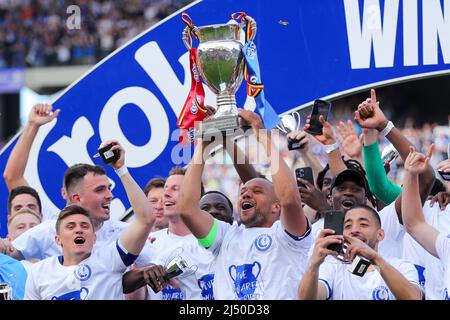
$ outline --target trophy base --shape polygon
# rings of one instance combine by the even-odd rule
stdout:
[[[194,135],[195,139],[199,138],[206,139],[217,136],[234,136],[241,135],[247,130],[251,128],[249,123],[239,116],[231,115],[223,116],[198,123]]]

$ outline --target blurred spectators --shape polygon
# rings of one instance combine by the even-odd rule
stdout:
[[[82,0],[76,1],[54,0],[0,0],[0,63],[0,67],[69,65],[78,64],[94,64],[123,44],[154,24],[187,4],[193,0],[98,0],[94,1]],[[66,23],[69,15],[66,11],[70,5],[78,5],[81,10],[81,24],[80,29],[68,29]]]

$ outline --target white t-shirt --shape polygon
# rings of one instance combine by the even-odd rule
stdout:
[[[395,208],[395,202],[394,202],[384,208],[379,213],[381,223],[381,227],[384,231],[385,237],[379,244],[378,248],[379,254],[387,259],[391,258],[401,258],[403,249],[403,238],[405,234],[404,228],[399,222]],[[319,233],[324,227],[324,219],[322,218],[312,225],[313,241],[315,241]],[[309,256],[311,256],[314,248],[314,243],[309,252]]]
[[[311,235],[313,242],[310,248],[308,255],[310,258],[314,250],[315,242],[321,230],[322,231],[324,228],[324,217],[319,218],[316,222],[312,224],[312,228]]]
[[[375,270],[368,272],[362,277],[353,274],[348,270],[349,264],[345,264],[333,258],[329,258],[320,266],[319,275],[319,281],[323,283],[327,289],[327,300],[394,300],[395,298],[378,271]],[[417,273],[414,265],[404,260],[393,258],[387,261],[404,276],[409,281],[419,286]]]
[[[427,300],[441,300],[443,297],[444,286],[443,282],[444,274],[444,264],[438,259],[429,253],[408,234],[404,236],[403,257],[415,265],[419,273],[419,279],[425,290],[425,296]],[[450,234],[450,206],[447,206],[445,210],[441,211],[437,203],[432,207],[430,207],[430,201],[426,201],[424,205],[423,210],[425,221],[443,234]]]
[[[170,285],[156,295],[151,288],[148,288],[150,300],[213,300],[213,291],[214,271],[213,267],[214,257],[212,253],[200,246],[197,239],[191,234],[184,236],[178,236],[172,233],[171,234],[167,228],[156,232],[151,233],[149,237],[155,237],[156,239],[152,244],[156,253],[155,264],[159,264],[166,267],[169,262],[177,257],[181,257],[194,272],[188,276],[180,276],[176,278],[180,285],[180,290]]]
[[[406,232],[405,231],[404,226],[400,224],[395,207],[395,201],[389,205],[382,209],[379,213],[380,218],[381,222],[381,227],[384,231],[386,237],[378,244],[378,251],[381,256],[386,259],[395,258],[400,259],[403,255],[403,239]]]
[[[215,279],[213,287],[215,300],[236,299],[243,300],[266,299],[297,299],[297,291],[300,280],[306,268],[308,259],[307,255],[311,244],[311,228],[308,222],[308,228],[304,236],[295,239],[286,232],[280,221],[276,221],[270,228],[247,228],[236,223],[232,225],[221,221],[217,221],[218,225],[217,232],[214,242],[209,249],[216,257]]]
[[[12,242],[13,246],[22,253],[25,259],[37,259],[42,260],[48,257],[61,255],[62,253],[61,247],[57,245],[55,240],[56,232],[56,220],[46,220],[40,224],[26,231]],[[96,231],[96,241],[93,250],[95,251],[104,246],[116,241],[119,237],[123,230],[127,228],[129,224],[127,223],[110,219],[110,220],[105,221],[100,229]],[[154,259],[154,252],[150,245],[146,245],[136,261],[137,266],[145,265]]]
[[[55,256],[47,258],[33,265],[27,279],[24,299],[29,300],[123,300],[124,298],[122,283],[122,276],[128,265],[132,263],[133,259],[122,258],[119,250],[126,254],[122,246],[117,242],[111,242],[100,250],[94,250],[90,256],[79,264],[74,266],[62,266],[62,256]]]
[[[440,233],[436,240],[436,250],[441,262],[444,266],[444,271],[443,278],[441,278],[443,283],[442,298],[446,300],[450,300],[450,242],[450,234],[446,234]]]

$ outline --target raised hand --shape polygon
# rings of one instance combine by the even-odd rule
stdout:
[[[239,117],[240,116],[250,124],[256,135],[258,130],[265,129],[264,125],[259,115],[252,111],[243,109],[242,108],[238,108]]]
[[[318,141],[324,145],[328,145],[333,144],[337,141],[336,140],[332,126],[326,121],[322,115],[320,115],[319,120],[323,127],[322,130],[322,134],[318,135],[313,135],[314,138]],[[306,122],[306,126],[305,124],[304,130],[308,130],[310,126],[310,116],[308,116]]]
[[[53,107],[51,105],[47,104],[37,104],[32,107],[28,119],[29,124],[39,126],[39,127],[50,122],[58,116],[60,112],[60,109],[58,109],[53,112],[52,111]]]
[[[405,170],[411,174],[416,175],[423,173],[427,170],[430,159],[434,150],[434,144],[432,144],[429,148],[427,154],[425,155],[419,152],[416,152],[414,147],[410,146],[410,152],[407,157],[405,161],[404,166]]]
[[[388,120],[380,108],[376,97],[376,93],[374,89],[371,89],[371,97],[359,104],[358,109],[355,113],[355,120],[362,128],[375,129],[379,131],[383,130],[387,126]]]
[[[351,236],[344,236],[345,241],[347,244],[346,253],[346,257],[349,261],[353,261],[354,258],[358,255],[370,260],[371,261],[375,260],[378,256],[378,254],[375,250],[370,247],[365,243],[359,239]]]
[[[316,267],[323,263],[323,262],[328,255],[333,255],[331,256],[337,257],[338,253],[335,251],[326,248],[331,244],[342,244],[344,239],[342,235],[335,235],[335,231],[330,229],[323,229],[317,237],[315,244],[314,250],[310,258],[310,264]]]
[[[287,137],[295,141],[297,141],[300,143],[301,147],[299,150],[300,152],[304,152],[308,151],[309,147],[309,140],[308,133],[304,131],[292,131],[287,134]]]
[[[303,184],[305,186],[299,186],[299,193],[300,191],[302,201],[311,208],[319,212],[324,212],[330,209],[325,195],[308,181],[304,179],[298,178],[297,177],[297,181]]]
[[[109,164],[116,170],[124,166],[125,162],[125,151],[123,147],[121,146],[117,140],[111,139],[113,140],[108,140],[103,142],[101,145],[101,146],[105,146],[111,144],[114,146],[109,150],[112,152],[116,151],[119,152],[120,157],[119,158],[116,162]]]
[[[354,128],[352,121],[348,120],[346,125],[343,121],[339,122],[337,129],[340,135],[339,139],[343,150],[350,158],[355,158],[361,156],[362,150],[362,144],[363,136],[362,134],[358,137]]]

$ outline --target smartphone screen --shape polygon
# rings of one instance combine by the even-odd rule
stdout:
[[[298,168],[295,170],[296,178],[299,178],[304,179],[311,183],[313,185],[314,185],[314,181],[313,172],[311,167],[301,167],[303,168]],[[304,184],[298,181],[297,180],[297,185],[302,187],[306,187]]]
[[[321,114],[323,116],[325,121],[327,121],[331,106],[331,103],[327,101],[318,99],[314,101],[314,103],[311,114],[310,122],[310,126],[307,131],[309,133],[314,135],[318,135],[322,134],[322,129],[323,127],[319,119]]]
[[[335,231],[335,235],[342,235],[343,233],[344,221],[344,213],[341,211],[336,211],[332,210],[334,211],[329,211],[325,213],[324,222],[324,229],[331,229]],[[333,250],[337,252],[341,252],[342,250],[342,244],[332,244],[327,247],[329,250]]]

